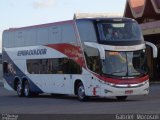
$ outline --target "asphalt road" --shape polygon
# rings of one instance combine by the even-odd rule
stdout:
[[[122,113],[128,114],[137,113],[148,114],[155,113],[153,114],[160,113],[160,84],[155,84],[150,86],[150,94],[146,96],[134,96],[128,97],[127,101],[119,102],[114,98],[95,98],[91,99],[86,102],[79,102],[76,97],[72,96],[66,96],[64,95],[60,97],[55,97],[48,95],[41,95],[37,97],[33,98],[19,98],[16,94],[16,92],[10,91],[5,90],[1,85],[0,90],[0,113],[24,114],[118,114],[116,113],[124,114]]]

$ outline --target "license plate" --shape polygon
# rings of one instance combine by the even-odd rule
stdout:
[[[125,94],[132,94],[133,92],[133,90],[127,90],[126,89]]]

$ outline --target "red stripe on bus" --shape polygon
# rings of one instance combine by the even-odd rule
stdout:
[[[96,87],[94,87],[92,93],[93,91],[93,95],[96,96]]]
[[[97,75],[95,73],[95,76],[101,80],[102,80],[109,83],[118,84],[136,84],[141,83],[145,81],[149,80],[149,76],[147,75],[143,77],[136,78],[124,79],[118,79],[108,78],[103,76]]]
[[[60,52],[64,54],[78,63],[80,66],[85,68],[85,64],[83,54],[80,46],[77,46],[69,44],[49,44],[51,45],[46,45],[49,47],[55,49]]]

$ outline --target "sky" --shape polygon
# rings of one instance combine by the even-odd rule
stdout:
[[[74,12],[75,13],[105,13],[123,15],[125,7],[126,1],[127,0],[1,0],[0,3],[0,52],[1,50],[2,33],[4,29],[15,28],[40,24],[50,23],[60,21],[68,20],[73,19]]]

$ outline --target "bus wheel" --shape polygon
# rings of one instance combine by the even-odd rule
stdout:
[[[125,101],[127,98],[127,96],[116,96],[117,100],[120,101]]]
[[[29,82],[26,80],[24,83],[24,96],[27,97],[31,97],[32,95],[31,91],[30,90]]]
[[[77,95],[79,100],[81,101],[85,101],[86,99],[85,91],[84,86],[81,82],[80,82],[77,87]]]
[[[19,97],[23,97],[24,95],[23,88],[21,84],[20,80],[18,80],[17,84],[17,88],[16,91],[17,89],[17,94]]]

